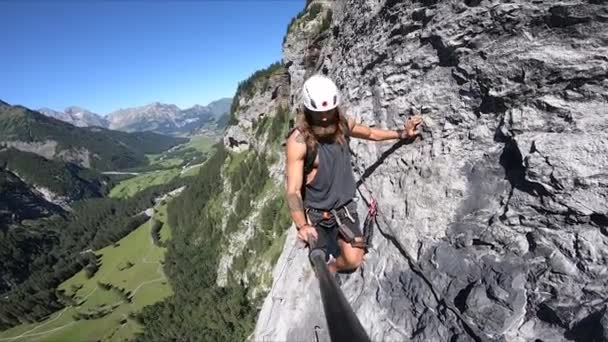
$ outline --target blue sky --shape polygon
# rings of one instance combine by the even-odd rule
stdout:
[[[281,44],[289,22],[304,6],[305,0],[162,1],[158,0],[146,1],[25,1],[0,1],[0,99],[11,104],[20,104],[33,109],[45,107],[61,110],[70,105],[78,105],[103,115],[118,109],[142,105],[156,101],[175,104],[183,108],[196,104],[205,104],[219,98],[233,96],[238,82],[282,57]]]

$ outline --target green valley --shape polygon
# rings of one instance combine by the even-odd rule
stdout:
[[[116,341],[134,338],[142,329],[136,315],[145,307],[174,294],[163,272],[165,248],[172,234],[167,218],[167,208],[172,197],[180,193],[175,191],[191,183],[207,159],[217,148],[213,147],[214,139],[196,135],[183,144],[177,145],[161,153],[146,154],[147,165],[129,169],[119,169],[115,172],[99,172],[59,160],[46,159],[39,155],[10,148],[0,152],[1,167],[16,171],[23,178],[34,181],[62,195],[84,189],[96,179],[101,179],[106,187],[115,186],[110,190],[104,187],[97,196],[110,192],[107,198],[84,199],[73,203],[71,211],[65,212],[65,217],[54,216],[46,221],[33,220],[26,234],[28,243],[35,243],[41,246],[39,250],[14,260],[12,256],[24,254],[29,245],[17,244],[9,257],[8,267],[16,276],[22,273],[23,284],[5,294],[0,312],[0,326],[7,330],[0,332],[0,341],[84,341],[93,340]],[[22,228],[15,226],[4,232],[0,231],[0,241],[8,241],[10,247]],[[146,219],[142,212],[146,208],[150,208],[155,201],[153,219]],[[37,291],[37,298],[26,298],[31,291]],[[25,274],[19,270],[24,268],[30,271]],[[44,234],[38,239],[36,230]],[[35,166],[49,164],[42,169]]]
[[[211,138],[204,136],[196,136],[191,138],[189,142],[175,147],[165,153],[148,155],[149,165],[144,168],[127,169],[123,171],[135,174],[135,176],[122,181],[112,189],[109,196],[116,198],[127,198],[144,189],[150,186],[164,184],[176,179],[195,176],[209,154],[213,152],[212,146],[214,142]]]
[[[162,194],[184,185],[185,180],[180,183],[172,178],[148,183],[144,189],[151,189],[127,202],[104,198],[118,181],[115,176],[103,174],[102,170],[120,170],[126,168],[145,167],[151,163],[148,155],[159,155],[190,140],[160,135],[150,132],[127,133],[96,127],[77,127],[21,106],[12,106],[0,100],[0,239],[2,263],[0,267],[0,328],[39,319],[61,306],[52,292],[55,286],[88,263],[85,257],[74,257],[74,252],[94,246],[98,248],[121,238],[139,225],[142,217],[136,211],[149,207],[154,196]],[[193,148],[194,154],[186,160],[204,159],[204,155]],[[35,289],[37,297],[27,296]],[[198,140],[193,146],[201,145]]]
[[[69,305],[40,322],[18,326],[0,333],[0,341],[88,341],[92,340],[119,341],[131,338],[141,330],[141,325],[132,317],[145,306],[159,301],[173,293],[167,282],[163,269],[165,248],[156,245],[152,237],[152,227],[155,220],[162,224],[160,242],[165,243],[172,233],[167,221],[166,204],[155,206],[153,218],[117,242],[102,249],[93,252],[99,261],[99,269],[89,278],[85,269],[59,285],[59,291],[64,299]]]

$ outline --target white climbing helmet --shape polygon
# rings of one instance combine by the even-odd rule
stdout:
[[[338,88],[333,81],[329,78],[320,74],[316,74],[307,79],[304,83],[302,90],[302,97],[304,105],[308,110],[318,112],[330,110],[336,108],[340,103],[340,96]]]

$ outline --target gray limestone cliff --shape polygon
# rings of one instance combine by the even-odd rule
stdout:
[[[423,136],[411,144],[354,140],[350,144],[356,156],[354,166],[362,180],[359,215],[365,215],[365,201],[374,196],[380,203],[380,212],[370,251],[357,272],[340,276],[341,287],[373,341],[604,341],[608,339],[608,267],[608,2],[601,0],[541,1],[423,0],[419,1],[361,0],[327,2],[313,1],[291,25],[284,43],[284,64],[289,75],[289,105],[296,105],[303,79],[316,72],[326,73],[339,84],[347,113],[364,124],[387,128],[399,128],[410,114],[421,114],[425,121]],[[262,306],[252,341],[323,341],[329,339],[315,279],[307,260],[307,251],[296,242],[292,228],[273,272],[273,283]],[[254,144],[244,131],[232,128],[237,145]],[[307,14],[315,6],[315,17]]]

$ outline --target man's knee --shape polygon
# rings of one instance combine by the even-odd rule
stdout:
[[[352,248],[350,252],[351,253],[344,253],[344,257],[346,269],[344,270],[349,270],[353,271],[360,267],[363,261],[364,251],[358,248]]]
[[[359,257],[353,257],[346,259],[346,263],[348,270],[354,271],[355,270],[360,267],[363,261],[363,257],[362,255]]]

